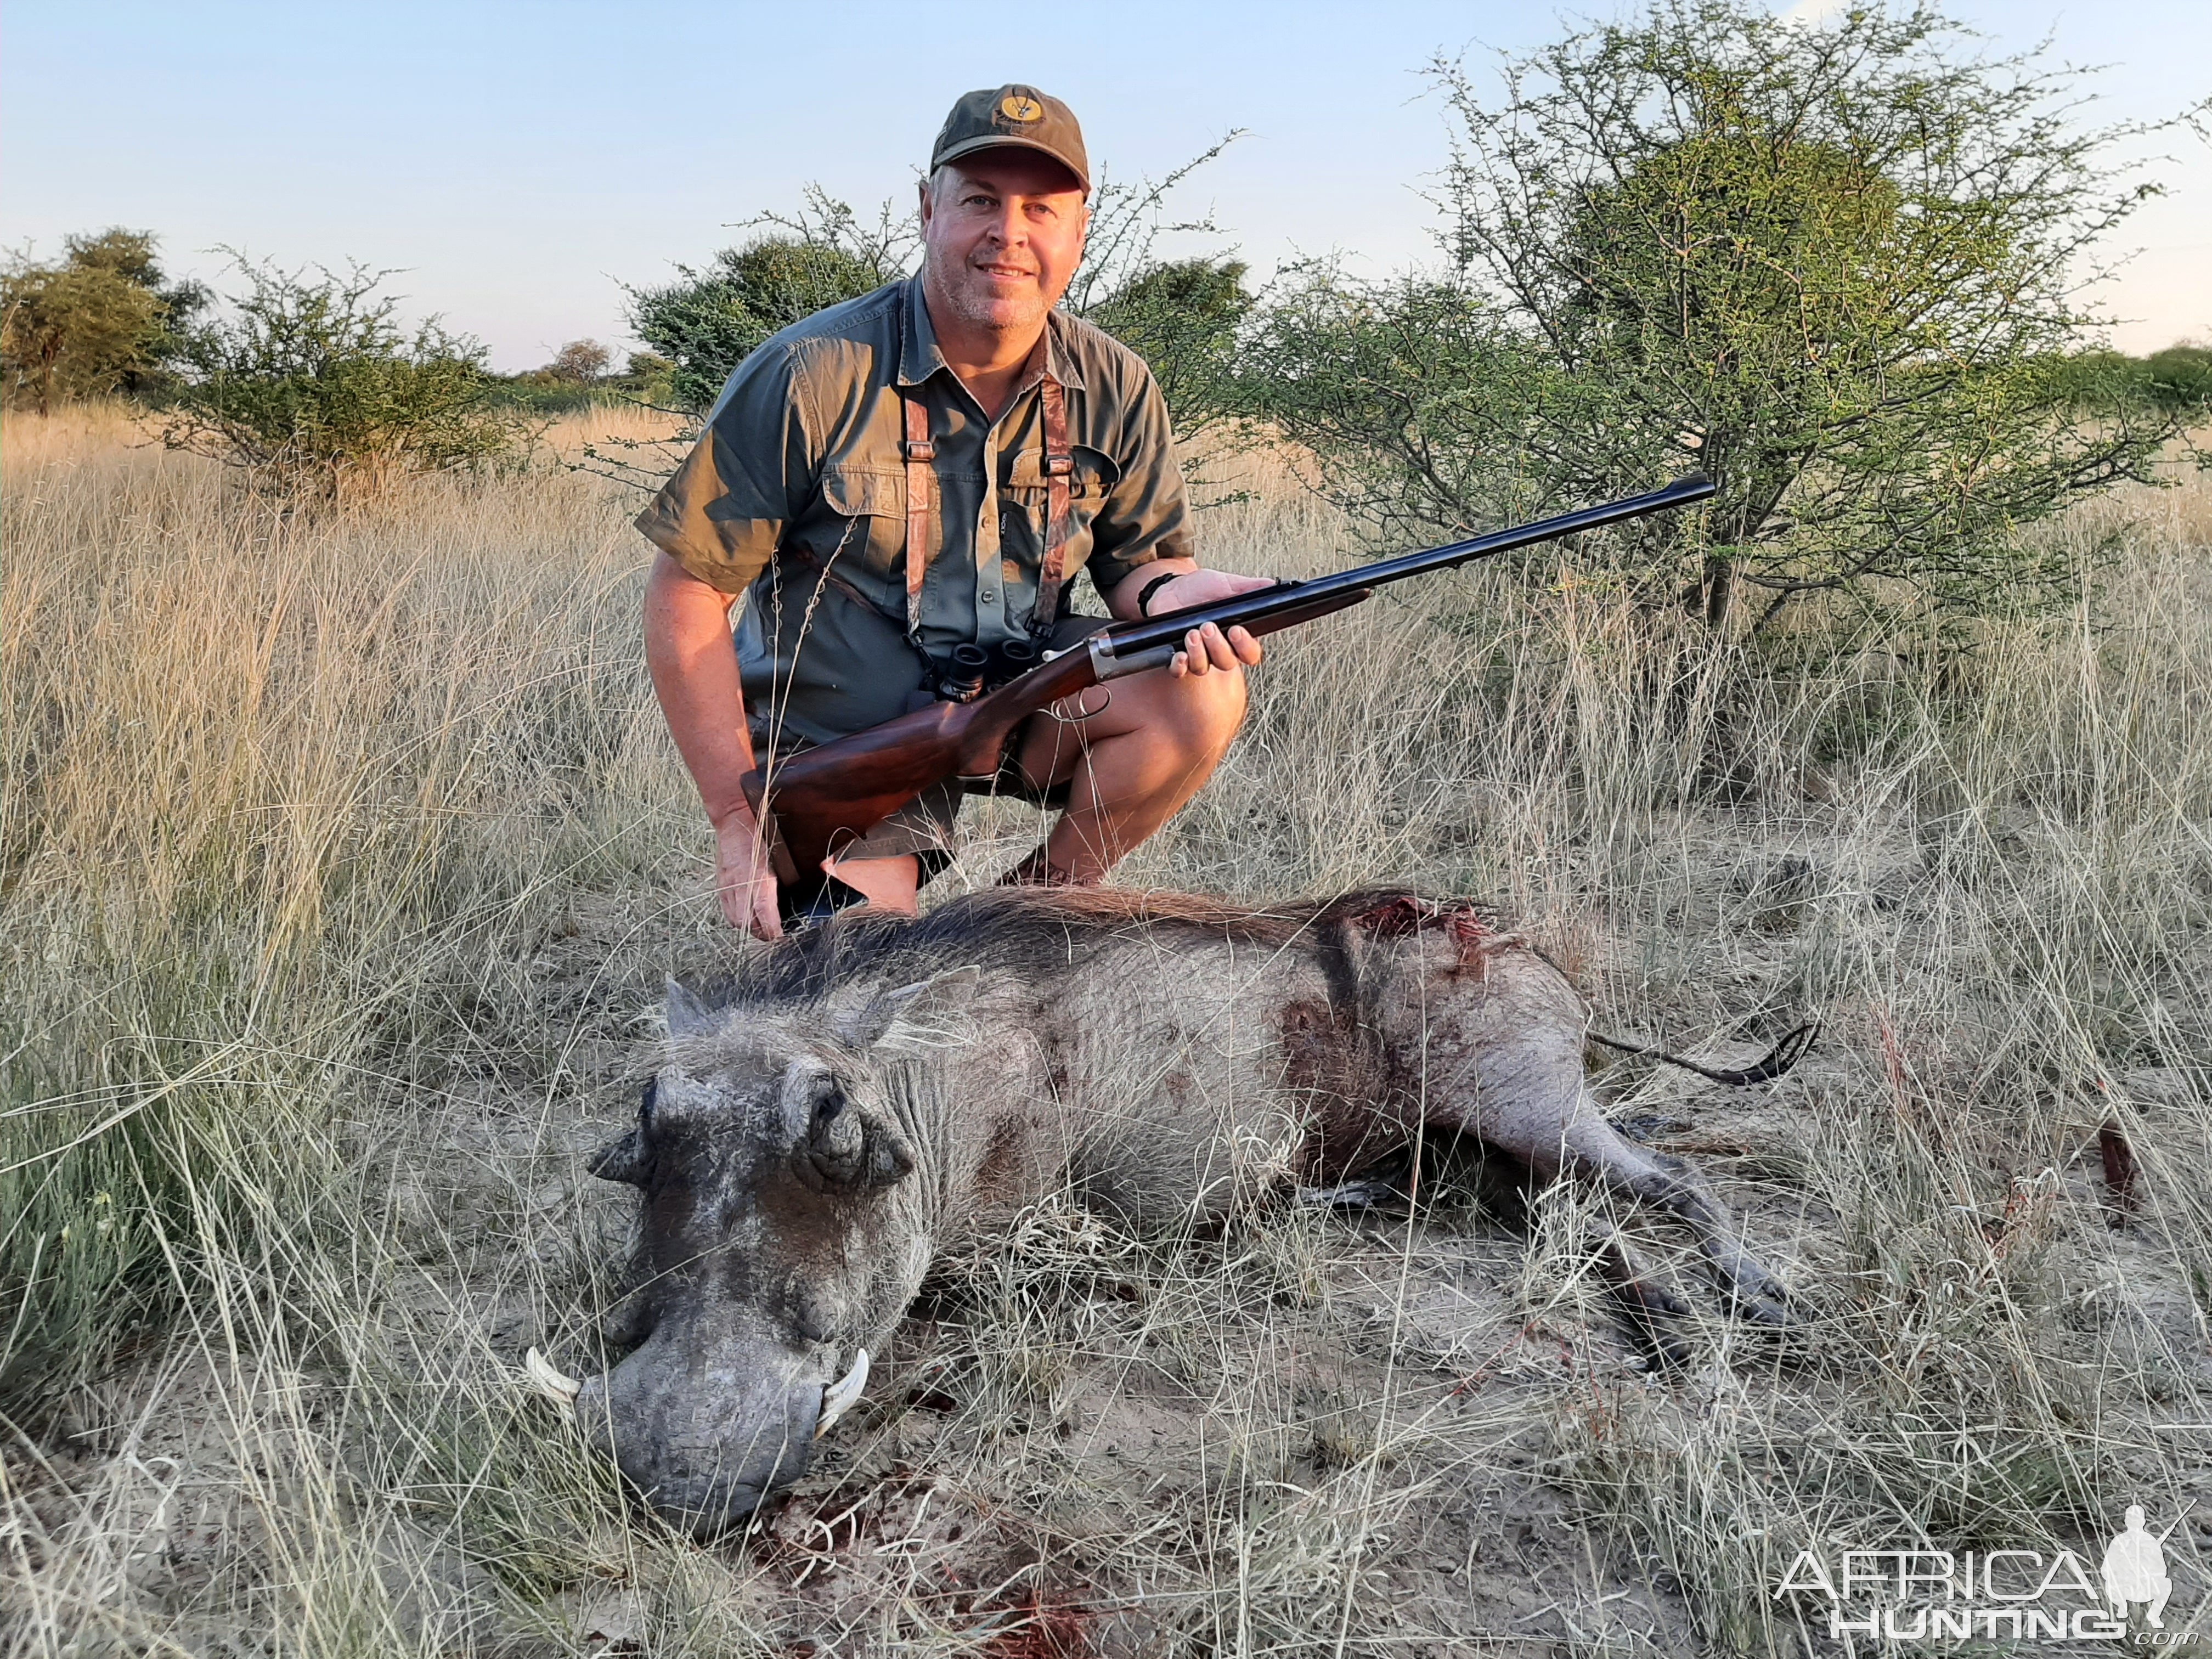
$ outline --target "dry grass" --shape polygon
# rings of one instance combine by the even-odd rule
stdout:
[[[1827,1022],[1814,1062],[1747,1097],[1629,1066],[1607,1078],[1620,1117],[1705,1163],[1799,1291],[1807,1328],[1778,1346],[1712,1319],[1687,1374],[1644,1377],[1590,1287],[1573,1192],[1492,1211],[1460,1179],[1415,1216],[1270,1212],[1221,1239],[1133,1239],[1049,1200],[1000,1247],[947,1267],[854,1426],[761,1536],[705,1551],[663,1533],[515,1379],[531,1342],[586,1364],[625,1217],[579,1163],[628,1107],[659,977],[729,950],[705,895],[707,841],[642,680],[634,620],[645,554],[605,486],[562,472],[433,489],[342,520],[284,520],[99,412],[9,422],[0,637],[1,1311],[0,1632],[23,1654],[1667,1653],[1801,1651],[1792,1607],[1766,1589],[1800,1546],[2101,1547],[2128,1501],[2170,1522],[2177,1631],[2207,1619],[2212,1499],[2212,491],[2200,482],[2101,508],[2139,521],[2093,612],[1993,627],[1979,656],[1940,686],[1878,652],[1783,684],[1727,675],[1571,585],[1533,593],[1470,575],[1390,596],[1279,647],[1224,774],[1122,878],[1263,896],[1391,878],[1507,899],[1589,986],[1606,1024],[1732,1055],[1803,1011]],[[1341,557],[1341,527],[1261,463],[1254,498],[1210,516],[1213,556],[1248,569]],[[2132,1212],[2116,1211],[2096,1165],[2105,1122],[2127,1133],[2143,1165]],[[988,880],[1036,828],[1001,810],[948,881]]]

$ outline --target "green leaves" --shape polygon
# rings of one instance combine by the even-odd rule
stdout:
[[[162,436],[167,447],[207,453],[247,470],[263,483],[339,502],[380,491],[406,475],[476,469],[507,459],[520,448],[523,428],[517,412],[495,404],[480,344],[445,332],[433,319],[408,332],[396,319],[397,299],[376,295],[386,274],[353,265],[343,276],[317,267],[313,276],[236,259],[234,266],[248,284],[224,316],[190,333],[179,354],[184,377]]]
[[[0,275],[0,352],[9,393],[27,395],[42,413],[57,402],[133,390],[175,349],[177,330],[206,299],[194,283],[167,285],[155,259],[155,240],[147,233],[114,229],[65,238],[64,258],[46,264],[17,258]]]
[[[2182,422],[2175,405],[2141,398],[2089,422],[2055,368],[2098,323],[2074,299],[2094,243],[2140,199],[2104,161],[2112,140],[2142,129],[2079,130],[2069,115],[2069,75],[1968,56],[1960,31],[1932,11],[1856,11],[1812,27],[1729,0],[1661,4],[1634,23],[1584,30],[1504,67],[1505,96],[1491,102],[1457,62],[1434,66],[1455,139],[1437,191],[1443,271],[1360,284],[1323,265],[1294,270],[1267,298],[1245,367],[1255,410],[1319,458],[1328,489],[1388,541],[1418,539],[1649,487],[1694,462],[1722,487],[1700,521],[1646,528],[1580,552],[1628,577],[1647,605],[1681,604],[1719,629],[1757,633],[1815,594],[1925,619],[2069,592],[2079,570],[2017,535],[2081,494],[2142,477]]]
[[[1239,327],[1250,310],[1253,300],[1242,283],[1248,267],[1236,259],[1194,258],[1143,264],[1090,307],[1084,316],[1142,356],[1152,368],[1169,405],[1176,433],[1186,440],[1226,414],[1237,402],[1232,386]]]
[[[688,410],[702,411],[713,403],[731,371],[771,335],[826,307],[860,297],[896,276],[900,272],[836,242],[786,233],[767,235],[743,247],[723,250],[704,272],[678,266],[682,280],[659,288],[632,290],[631,323],[639,337],[674,365],[669,383],[677,402]]]

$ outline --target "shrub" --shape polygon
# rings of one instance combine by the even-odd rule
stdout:
[[[1720,486],[1708,509],[1641,526],[1602,544],[1618,574],[1646,605],[1678,605],[1720,637],[1760,631],[1797,602],[1826,593],[1942,617],[2072,591],[2079,564],[2053,540],[2020,538],[2020,527],[2149,469],[2182,422],[2174,407],[2136,400],[2083,422],[2065,362],[2097,321],[2076,304],[2081,261],[2141,197],[2106,165],[2113,141],[2141,129],[2077,130],[2064,100],[2073,79],[2022,59],[1982,62],[1956,50],[1957,29],[1933,12],[1854,9],[1826,26],[1787,21],[1739,0],[1674,0],[1627,24],[1589,28],[1506,66],[1504,101],[1486,103],[1456,63],[1436,67],[1456,137],[1439,193],[1445,269],[1370,284],[1310,264],[1277,285],[1243,365],[1251,407],[1320,457],[1328,492],[1384,537],[1421,539],[1644,489],[1696,465]]]
[[[613,358],[610,349],[597,341],[586,338],[566,342],[544,372],[558,380],[587,386],[605,378]]]
[[[579,412],[603,403],[635,398],[640,386],[633,377],[610,374],[612,353],[599,342],[586,338],[564,343],[550,362],[537,369],[497,379],[490,396],[498,406],[527,410],[541,417]]]
[[[113,228],[102,233],[66,237],[63,259],[45,264],[18,257],[0,275],[0,353],[9,396],[27,396],[43,414],[57,402],[144,388],[178,344],[178,331],[208,297],[196,283],[167,283],[155,259],[155,239],[149,234]]]
[[[624,373],[617,382],[618,388],[635,398],[652,405],[665,405],[673,397],[674,363],[667,358],[653,352],[634,352],[628,356]]]
[[[229,300],[229,314],[190,332],[179,355],[183,377],[163,438],[168,447],[209,454],[244,469],[264,486],[337,502],[377,493],[406,475],[476,470],[516,459],[525,447],[526,428],[520,412],[496,403],[480,343],[447,333],[433,319],[408,333],[396,319],[397,299],[376,294],[386,275],[355,265],[341,276],[319,266],[312,276],[239,259],[234,264],[247,289]]]
[[[1173,416],[1178,435],[1189,438],[1227,414],[1234,405],[1233,381],[1238,329],[1251,307],[1252,297],[1242,285],[1248,266],[1235,259],[1195,258],[1148,264],[1085,311],[1085,318],[1138,353],[1151,366]]]
[[[2184,341],[2142,359],[2103,348],[2080,352],[2063,365],[2063,383],[2084,414],[2100,417],[2132,404],[2148,404],[2185,411],[2191,421],[2201,421],[2212,408],[2212,349]]]
[[[2202,420],[2212,409],[2212,348],[2184,341],[2150,356],[2145,361],[2152,394],[2161,402],[2190,410],[2191,420]]]
[[[674,400],[694,413],[708,409],[738,363],[772,334],[831,305],[860,297],[909,273],[919,246],[918,227],[886,201],[872,225],[864,225],[850,207],[812,186],[797,214],[768,213],[750,222],[763,228],[753,241],[719,253],[704,272],[678,266],[682,280],[659,289],[631,289],[631,326],[663,362]],[[1229,258],[1158,259],[1153,250],[1163,230],[1213,232],[1211,222],[1164,223],[1165,198],[1189,173],[1220,153],[1234,133],[1160,179],[1123,183],[1099,172],[1085,260],[1064,298],[1065,308],[1103,327],[1144,356],[1156,372],[1180,433],[1187,438],[1229,411],[1228,381],[1237,326],[1252,302],[1241,283],[1247,266]]]
[[[632,289],[631,325],[638,336],[672,365],[668,380],[676,401],[686,409],[702,411],[712,404],[732,370],[770,335],[827,307],[864,295],[898,275],[843,246],[787,234],[763,234],[743,247],[722,250],[704,271],[679,265],[680,280],[659,288]]]

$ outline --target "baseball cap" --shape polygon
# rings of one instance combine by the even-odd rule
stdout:
[[[930,170],[988,149],[1016,147],[1036,150],[1061,163],[1075,175],[1086,196],[1091,187],[1086,152],[1079,125],[1066,104],[1027,84],[1012,83],[995,88],[968,92],[955,103],[938,136],[931,155]]]

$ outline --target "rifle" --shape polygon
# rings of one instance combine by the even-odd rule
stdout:
[[[1030,715],[1103,682],[1169,665],[1188,632],[1208,623],[1263,635],[1349,608],[1388,583],[1705,500],[1717,486],[1694,473],[1652,492],[1303,581],[1294,581],[1104,629],[1069,650],[1044,653],[1039,663],[986,693],[977,675],[951,689],[955,697],[754,769],[740,782],[757,818],[769,831],[772,866],[790,903],[805,904],[823,887],[822,860],[942,781],[985,782],[996,775],[1006,741]]]

